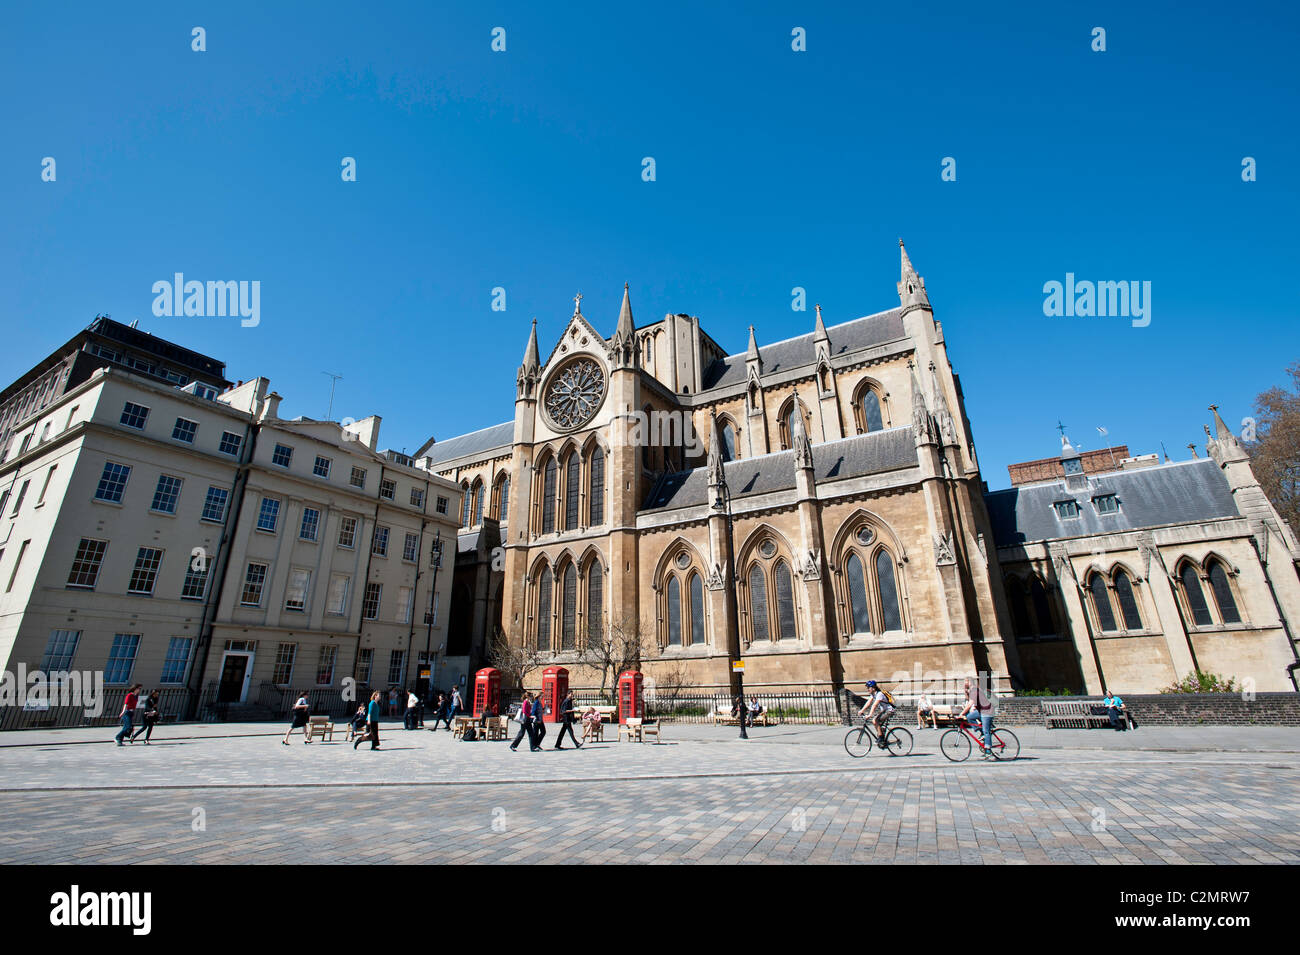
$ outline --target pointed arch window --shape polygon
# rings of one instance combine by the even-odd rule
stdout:
[[[484,484],[480,481],[476,481],[473,488],[473,501],[474,525],[481,525],[482,523],[484,504]]]
[[[766,580],[762,569],[757,563],[751,567],[748,578],[749,588],[752,641],[766,640],[770,639],[770,635]]]
[[[1047,637],[1055,635],[1056,631],[1053,621],[1050,602],[1045,585],[1042,580],[1035,576],[1030,585],[1029,592],[1036,619],[1036,635],[1040,637]]]
[[[887,632],[902,629],[901,613],[892,557],[888,552],[882,549],[876,554],[876,566],[877,584],[880,596],[883,630]]]
[[[737,459],[736,452],[736,433],[734,428],[729,422],[723,424],[721,429],[722,451],[722,456],[724,461],[731,461]]]
[[[567,651],[576,649],[576,634],[577,592],[576,569],[573,564],[569,562],[562,573],[561,642],[560,650]]]
[[[859,633],[871,633],[871,627],[867,596],[864,565],[856,552],[850,554],[846,562],[846,569],[854,632]]]
[[[1221,563],[1216,560],[1211,560],[1208,565],[1208,576],[1214,598],[1218,608],[1221,622],[1225,624],[1241,623],[1241,619],[1230,584],[1227,572]]]
[[[504,476],[499,485],[498,496],[497,519],[501,524],[505,524],[508,519],[510,484],[510,477]]]
[[[552,533],[555,529],[556,486],[558,469],[555,457],[551,456],[547,460],[544,467],[542,487],[542,533]]]
[[[697,573],[691,573],[689,581],[690,609],[691,628],[690,633],[690,641],[692,645],[703,645],[705,640],[704,592],[701,576]]]
[[[1023,583],[1017,577],[1007,577],[1004,586],[1007,599],[1012,618],[1014,636],[1018,639],[1032,639],[1034,635],[1029,616],[1027,597]]]
[[[1179,573],[1180,585],[1187,605],[1196,626],[1210,626],[1213,622],[1207,606],[1197,570],[1191,563],[1185,563]]]
[[[605,521],[603,515],[605,491],[605,467],[603,450],[597,445],[592,448],[589,467],[590,478],[589,507],[589,526],[597,526]]]
[[[586,625],[588,646],[596,645],[600,640],[603,624],[603,570],[601,564],[594,559],[588,567],[587,576],[587,608]]]
[[[580,460],[577,453],[573,452],[568,456],[566,470],[565,530],[571,530],[578,529],[578,520],[580,481]]]
[[[860,408],[862,433],[869,433],[882,430],[884,426],[879,397],[874,390],[867,390],[863,395]]]
[[[537,647],[540,652],[549,652],[551,648],[551,614],[553,583],[552,574],[549,567],[544,567],[539,577],[538,588]]]
[[[1143,625],[1132,584],[1128,574],[1122,569],[1118,569],[1114,576],[1114,587],[1125,629],[1132,631],[1141,630]]]
[[[461,526],[468,529],[471,510],[471,494],[468,484],[462,484],[462,505]]]
[[[789,567],[784,560],[778,560],[774,568],[774,578],[777,640],[794,640],[796,635],[793,584]]]
[[[668,646],[681,646],[682,638],[681,596],[679,579],[674,575],[669,578],[667,589],[668,635]]]
[[[1093,573],[1089,579],[1088,585],[1097,619],[1102,632],[1108,632],[1118,630],[1105,579],[1100,573]]]

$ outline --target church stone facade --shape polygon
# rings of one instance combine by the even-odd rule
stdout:
[[[637,328],[626,288],[613,336],[606,338],[578,307],[544,361],[534,326],[516,379],[515,421],[420,449],[421,464],[463,486],[462,539],[498,534],[504,552],[499,571],[476,553],[452,600],[472,599],[473,652],[483,654],[494,629],[571,667],[577,685],[592,677],[578,664],[582,643],[612,624],[636,620],[650,648],[641,665],[649,680],[669,669],[700,688],[728,686],[732,661],[744,658],[747,687],[832,687],[896,673],[994,672],[1001,684],[1018,668],[979,468],[963,396],[922,281],[903,250],[898,308],[827,326],[819,309],[809,334],[760,347],[751,328],[747,351],[729,356],[690,315],[676,314]]]
[[[416,463],[461,486],[463,498],[450,639],[470,669],[488,663],[494,634],[539,651],[543,661],[569,667],[574,686],[599,686],[601,677],[583,663],[583,647],[614,626],[639,630],[646,647],[640,666],[648,680],[719,690],[730,686],[733,661],[744,659],[746,688],[841,688],[873,678],[890,680],[905,694],[943,677],[986,670],[1000,691],[1015,687],[1152,692],[1199,668],[1250,679],[1258,690],[1290,689],[1300,605],[1296,538],[1259,491],[1243,449],[1218,420],[1209,458],[1105,475],[1090,474],[1066,442],[1059,476],[989,495],[982,479],[963,394],[925,288],[900,241],[899,306],[845,322],[826,322],[819,306],[808,334],[760,346],[751,326],[747,350],[729,355],[690,314],[673,314],[637,327],[627,288],[610,338],[582,312],[580,294],[564,331],[543,359],[534,322],[517,376],[514,420],[422,447]],[[1063,517],[1070,499],[1086,522]]]

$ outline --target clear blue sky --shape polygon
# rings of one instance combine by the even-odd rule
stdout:
[[[743,350],[748,323],[768,342],[811,330],[813,313],[790,310],[790,288],[802,285],[832,323],[896,306],[897,238],[902,235],[943,322],[990,487],[1006,486],[1005,464],[1056,453],[1058,419],[1084,448],[1100,447],[1099,424],[1134,450],[1186,455],[1215,401],[1232,422],[1300,356],[1295,281],[1298,246],[1297,15],[1295,3],[581,4],[322,4],[12,5],[0,41],[0,242],[0,379],[10,380],[102,312],[226,360],[230,378],[270,377],[289,415],[325,415],[331,372],[341,373],[333,416],[384,415],[382,444],[405,449],[512,418],[515,374],[534,315],[546,354],[582,290],[584,315],[610,335],[626,280],[638,322],[688,311],[729,351]],[[246,330],[234,319],[153,317],[151,284],[180,271],[189,278],[261,281],[261,326]],[[1070,271],[1082,279],[1151,281],[1152,324],[1138,329],[1122,318],[1045,318],[1042,285]],[[341,157],[357,158],[358,182],[340,181]],[[1258,160],[1258,182],[1241,181],[1242,157]],[[191,27],[205,27],[207,52],[191,51]],[[40,181],[44,156],[57,159],[57,182]],[[957,182],[940,181],[944,156],[957,159]],[[656,158],[657,182],[641,181],[642,157]],[[807,52],[791,51],[792,28],[807,29]],[[507,311],[490,310],[492,287],[506,288]],[[1090,50],[1094,26],[1106,28],[1106,53]],[[489,49],[496,26],[506,28],[506,53]]]

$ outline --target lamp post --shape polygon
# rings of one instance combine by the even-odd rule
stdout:
[[[434,617],[437,609],[436,590],[438,575],[442,560],[441,533],[438,529],[432,546],[433,566],[433,574],[430,598],[430,611],[428,616],[425,657],[425,662],[429,666],[430,674],[426,695],[432,696],[434,676],[435,672],[431,658],[431,642]]]
[[[733,528],[729,487],[725,477],[725,467],[720,466],[716,468],[715,495],[712,509],[723,514],[725,531],[727,570],[731,585],[726,588],[729,607],[728,636],[729,660],[733,663],[739,661],[741,652],[737,593],[738,583],[734,558]],[[739,699],[738,719],[740,724],[740,738],[747,739],[743,679],[743,671],[732,668],[732,689]],[[733,646],[735,657],[731,656]],[[714,434],[718,434],[715,425]]]

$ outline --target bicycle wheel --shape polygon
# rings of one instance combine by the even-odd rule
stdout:
[[[956,729],[950,729],[944,733],[940,740],[941,753],[952,762],[964,762],[971,755],[972,747],[970,740],[964,733]]]
[[[846,734],[844,741],[844,746],[849,755],[856,758],[866,757],[871,751],[875,744],[874,736],[867,727],[855,727]]]
[[[908,730],[901,728],[892,728],[886,735],[886,748],[891,756],[904,756],[909,755],[912,749],[913,741],[912,735]]]
[[[1018,739],[1011,731],[1000,728],[992,730],[994,741],[992,752],[995,758],[999,760],[1013,760],[1018,757],[1020,746]]]

